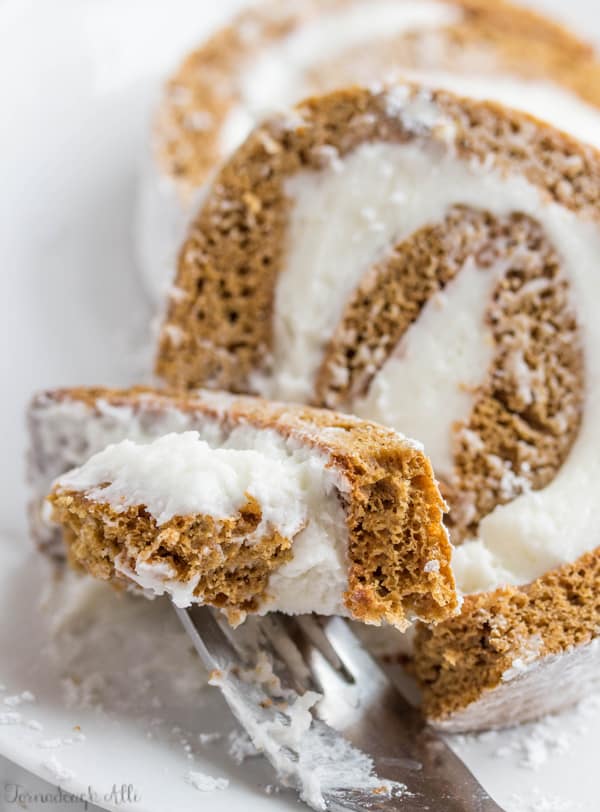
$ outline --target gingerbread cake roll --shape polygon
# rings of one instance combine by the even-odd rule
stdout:
[[[180,257],[176,287],[160,340],[157,370],[173,387],[217,386],[340,409],[403,431],[423,442],[450,507],[447,524],[456,547],[452,566],[466,601],[461,616],[416,637],[414,656],[429,715],[452,728],[500,725],[552,710],[585,691],[598,672],[596,646],[599,625],[600,537],[594,512],[600,396],[600,322],[595,311],[600,289],[600,153],[531,117],[495,104],[462,99],[446,92],[399,85],[381,89],[354,88],[311,99],[258,127],[217,176],[191,228]],[[565,690],[538,691],[548,667],[566,651],[586,672]],[[539,692],[540,702],[530,702],[530,691]]]
[[[180,398],[151,391],[66,390],[39,395],[30,412],[36,427],[34,459],[47,459],[41,443],[53,449],[54,468],[73,466],[75,448],[81,465],[57,477],[52,487],[44,523],[54,522],[61,532],[72,563],[97,577],[157,594],[168,593],[179,606],[202,602],[225,610],[232,623],[239,623],[249,613],[271,612],[339,614],[372,624],[387,623],[404,630],[415,617],[430,623],[444,620],[457,612],[458,600],[450,567],[451,548],[443,521],[444,504],[422,447],[388,428],[334,412],[215,393],[200,393]],[[92,445],[105,447],[90,458]],[[69,446],[61,453],[63,437],[69,437]]]
[[[580,138],[600,142],[600,67],[591,48],[553,22],[537,14],[501,0],[269,0],[244,11],[183,60],[166,84],[153,127],[151,153],[145,162],[138,207],[138,257],[151,296],[162,301],[173,281],[177,253],[206,183],[217,166],[244,140],[253,126],[270,113],[285,108],[307,96],[360,82],[410,78],[471,96],[498,100],[570,129]]]

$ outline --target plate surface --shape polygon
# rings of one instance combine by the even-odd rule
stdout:
[[[146,143],[149,112],[162,76],[183,50],[241,2],[222,0],[218,5],[189,0],[149,3],[139,0],[63,0],[51,3],[4,0],[0,5],[0,91],[4,112],[0,138],[3,184],[0,199],[0,300],[2,304],[0,355],[3,370],[0,547],[0,756],[76,794],[89,794],[102,808],[185,812],[208,806],[215,812],[299,809],[293,794],[265,792],[273,777],[267,764],[255,757],[238,766],[229,753],[233,724],[216,690],[205,687],[205,677],[167,604],[136,600],[91,583],[54,583],[50,569],[30,551],[24,524],[24,407],[32,392],[43,387],[85,383],[128,384],[143,379],[149,369],[151,312],[135,271],[131,236],[138,162]],[[594,698],[563,716],[513,731],[454,740],[472,768],[507,811],[598,812],[594,776],[600,745],[600,703]],[[191,770],[229,779],[228,789],[202,794],[185,779]],[[33,792],[39,785],[19,772],[19,783]],[[207,745],[198,736],[215,732],[221,737]],[[5,793],[0,808],[15,808]],[[585,2],[577,6],[583,14],[594,9]],[[59,803],[56,810],[79,808]]]

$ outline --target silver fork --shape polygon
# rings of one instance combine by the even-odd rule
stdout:
[[[304,801],[315,808],[331,810],[363,810],[423,812],[503,812],[446,743],[425,722],[420,713],[406,701],[340,618],[269,616],[234,631],[207,607],[176,610],[205,666],[212,672],[212,681],[219,686],[232,711],[257,747],[275,765],[281,783],[296,788]],[[262,651],[275,666],[275,672],[284,680],[284,688],[267,673],[257,674],[249,671],[257,651]],[[300,696],[314,700],[321,696],[311,715],[294,705]],[[299,735],[291,733],[300,716],[306,729]]]

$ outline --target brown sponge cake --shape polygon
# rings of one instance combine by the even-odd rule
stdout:
[[[139,220],[139,254],[150,292],[160,300],[173,281],[175,258],[186,228],[209,177],[262,118],[310,95],[353,84],[410,78],[471,96],[498,100],[566,127],[585,140],[600,139],[597,108],[600,102],[600,70],[592,49],[549,19],[507,2],[483,0],[271,0],[248,9],[186,57],[167,81],[154,125],[152,151],[141,186]]]
[[[440,727],[451,732],[507,726],[535,718],[549,711],[561,710],[597,689],[600,664],[600,639],[597,634],[600,611],[600,552],[598,548],[573,562],[551,570],[530,584],[521,587],[507,586],[490,592],[466,596],[460,616],[441,625],[438,630],[420,626],[417,633],[413,666],[423,690],[426,714]]]
[[[266,113],[265,103],[289,105],[304,96],[357,82],[366,82],[413,70],[429,71],[440,80],[444,71],[461,76],[488,74],[493,99],[493,74],[552,81],[594,105],[600,104],[600,76],[593,49],[559,25],[541,15],[505,1],[490,3],[485,0],[451,0],[439,3],[421,3],[408,0],[381,3],[376,0],[298,0],[283,3],[279,0],[242,11],[233,22],[187,56],[169,80],[157,124],[157,149],[170,175],[192,189],[202,184],[212,169],[228,154],[223,147],[239,145],[259,116]],[[269,57],[266,67],[290,72],[288,78],[274,77],[260,70],[260,60]],[[262,88],[265,98],[255,99],[260,79],[268,85]],[[297,53],[302,43],[308,52],[302,60]],[[237,121],[227,122],[226,116],[237,112]],[[232,131],[223,138],[223,126]]]
[[[526,677],[509,682],[501,677],[529,651],[530,663],[545,663],[570,650],[588,663],[587,646],[597,635],[590,586],[599,539],[593,513],[600,378],[600,333],[595,306],[600,290],[600,155],[593,149],[523,113],[413,86],[397,85],[386,88],[355,88],[311,99],[259,127],[218,174],[191,228],[180,257],[176,285],[160,342],[157,370],[173,387],[216,386],[341,409],[407,432],[423,441],[450,507],[448,525],[457,547],[452,561],[459,586],[467,596],[462,616],[418,637],[414,654],[431,717],[474,727],[504,724],[509,717],[492,696],[511,695]],[[487,669],[470,667],[495,652],[502,624],[517,629]],[[465,713],[487,694],[494,713]],[[567,693],[544,693],[544,709],[558,707]],[[538,714],[543,708],[528,701],[520,706],[520,717]],[[540,599],[541,594],[553,632],[540,627]],[[542,680],[542,668],[527,670],[527,680]],[[483,634],[497,613],[494,635]]]
[[[235,623],[247,613],[272,611],[338,613],[369,623],[389,623],[403,630],[414,616],[431,623],[450,617],[459,606],[450,566],[451,547],[442,521],[444,506],[428,461],[419,446],[391,430],[335,412],[209,392],[179,397],[141,389],[121,392],[106,390],[66,390],[39,395],[30,411],[35,425],[33,460],[45,459],[42,443],[55,447],[59,431],[80,448],[80,466],[58,477],[51,492],[52,519],[62,527],[71,561],[97,577],[144,588],[154,593],[168,592],[178,604],[207,603],[224,609]],[[103,449],[90,458],[89,437],[97,438]],[[66,454],[61,462],[72,466],[72,455]]]

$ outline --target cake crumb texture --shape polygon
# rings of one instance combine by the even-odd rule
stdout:
[[[46,393],[38,399],[45,404],[80,403],[88,407],[90,420],[94,420],[98,409],[124,409],[141,420],[168,410],[178,410],[190,416],[188,424],[200,432],[216,422],[226,434],[242,423],[259,430],[274,430],[285,439],[326,455],[328,463],[344,484],[337,495],[344,507],[348,532],[348,590],[343,599],[351,616],[369,623],[385,622],[404,627],[413,615],[435,623],[455,613],[459,605],[450,564],[451,547],[443,522],[444,505],[428,459],[419,447],[388,428],[330,411],[210,392],[180,397],[141,388],[125,391],[76,389]],[[141,505],[118,512],[85,497],[85,493],[56,490],[50,495],[56,517],[66,529],[65,538],[72,561],[103,580],[115,579],[114,560],[123,553],[132,559],[139,553],[174,568],[185,583],[201,578],[194,592],[208,596],[207,602],[242,612],[254,609],[267,588],[269,574],[291,558],[292,541],[275,534],[267,534],[250,548],[238,542],[260,524],[260,506],[250,500],[239,514],[217,527],[210,517],[175,517],[159,528]]]
[[[424,695],[424,708],[427,715],[439,722],[452,721],[453,715],[501,686],[504,680],[519,677],[512,670],[520,652],[527,651],[527,644],[533,637],[536,650],[521,666],[522,670],[544,667],[544,659],[570,652],[579,647],[584,647],[597,639],[600,610],[600,551],[596,550],[586,554],[573,563],[554,569],[527,586],[502,588],[492,592],[466,596],[460,615],[434,628],[419,625],[415,640],[413,668]],[[518,722],[539,716],[544,703],[542,696],[537,703],[532,703],[529,709],[522,709]],[[559,691],[554,701],[561,703]],[[507,724],[499,720],[496,725]]]
[[[594,105],[600,106],[600,68],[596,61],[593,48],[556,23],[532,11],[502,0],[445,0],[447,7],[457,9],[457,19],[434,30],[417,28],[379,38],[375,48],[372,41],[347,47],[341,54],[321,54],[306,69],[303,83],[310,93],[319,93],[407,70],[444,72],[470,75],[513,76],[527,80],[552,81]],[[167,84],[155,126],[155,157],[165,174],[175,180],[184,196],[205,182],[211,171],[222,159],[222,130],[228,116],[242,100],[241,78],[261,54],[320,16],[349,9],[357,4],[351,0],[297,0],[287,3],[275,0],[255,9],[244,9],[231,24],[218,31],[206,42],[186,56]]]

